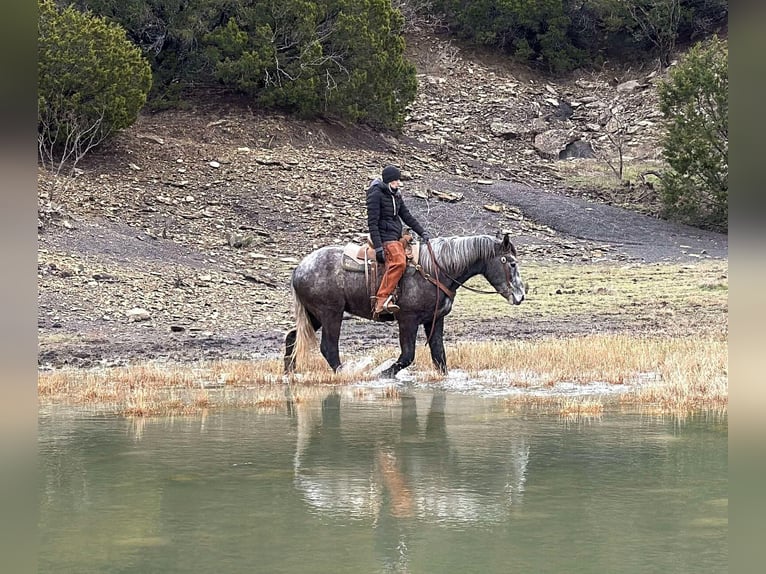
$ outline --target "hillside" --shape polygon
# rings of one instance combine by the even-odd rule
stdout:
[[[207,103],[187,110],[145,114],[107,148],[83,161],[74,181],[39,172],[39,361],[41,366],[117,364],[135,360],[246,357],[276,354],[291,320],[288,283],[290,271],[304,254],[321,245],[345,242],[366,229],[362,190],[387,162],[400,165],[406,175],[405,194],[409,207],[434,235],[511,231],[524,262],[585,263],[680,261],[727,257],[727,237],[656,220],[656,203],[651,186],[614,184],[607,190],[595,184],[611,172],[604,159],[559,160],[576,149],[617,156],[610,138],[619,122],[628,136],[622,145],[628,163],[640,172],[656,167],[660,151],[657,143],[659,115],[652,86],[658,77],[650,72],[578,77],[557,84],[485,57],[466,53],[442,38],[427,36],[410,39],[408,50],[418,68],[420,89],[401,137],[329,122],[304,122],[252,109],[246,101],[211,95]],[[354,338],[395,341],[395,327],[354,321],[348,328]],[[555,324],[541,331],[532,323],[518,330],[530,337],[556,333]],[[562,325],[565,332],[593,332],[597,325]]]

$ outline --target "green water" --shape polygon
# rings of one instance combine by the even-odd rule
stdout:
[[[287,409],[211,411],[208,415],[135,420],[52,409],[40,412],[39,572],[191,573],[396,572],[427,573],[543,572],[568,573],[719,573],[728,571],[728,422],[725,416],[699,416],[685,419],[609,413],[590,421],[568,421],[556,416],[506,411],[501,400],[418,391],[393,399],[361,399],[348,390]]]

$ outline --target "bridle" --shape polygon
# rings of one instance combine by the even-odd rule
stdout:
[[[441,266],[438,262],[429,242],[427,246],[436,270],[436,280],[438,280],[439,271],[447,278],[459,286],[476,293],[493,295],[498,294],[505,297],[505,295],[496,289],[493,291],[479,289],[471,287],[449,275]],[[507,257],[504,255],[500,257],[506,277],[506,283],[508,286],[510,291],[512,292],[512,278],[509,270]],[[421,270],[421,274],[425,277],[430,280],[428,274]],[[454,297],[454,291],[451,291],[452,295],[451,296],[445,291],[446,294],[452,298]]]
[[[459,286],[476,293],[492,295],[499,294],[504,297],[507,296],[496,289],[493,291],[479,289],[471,287],[453,277],[445,271],[438,262],[429,241],[426,244],[435,268],[435,277],[424,271],[420,264],[416,264],[416,269],[420,272],[423,277],[445,293],[450,300],[455,298],[455,292],[444,285],[439,279],[440,272],[450,280]],[[501,259],[506,278],[506,283],[511,293],[513,289],[512,282],[512,278],[509,269],[507,258],[504,254]],[[425,343],[428,344],[434,329],[439,302],[438,295],[436,298],[431,329]]]

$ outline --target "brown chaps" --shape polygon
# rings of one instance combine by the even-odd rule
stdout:
[[[385,271],[376,295],[378,301],[384,302],[393,292],[406,269],[407,260],[404,246],[401,241],[388,241],[383,244],[385,256]]]

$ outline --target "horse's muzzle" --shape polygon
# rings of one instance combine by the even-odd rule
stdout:
[[[520,305],[524,301],[525,297],[525,293],[518,294],[512,291],[504,296],[508,302],[513,305]]]

